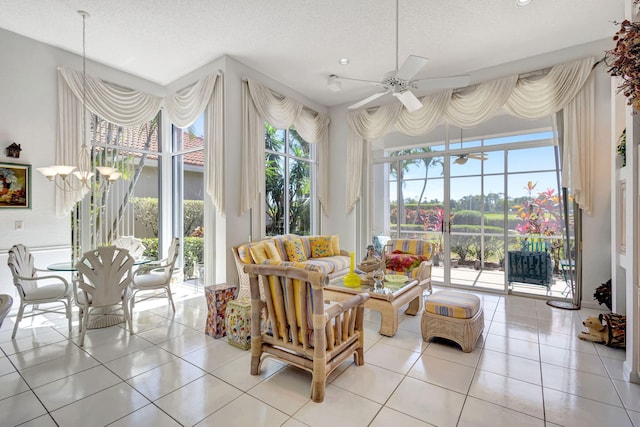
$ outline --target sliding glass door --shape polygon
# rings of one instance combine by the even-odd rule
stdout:
[[[464,137],[459,129],[449,129],[443,141],[410,148],[390,150],[373,154],[372,183],[372,210],[386,212],[381,217],[376,213],[372,217],[373,234],[428,240],[436,245],[433,273],[434,282],[459,287],[468,287],[501,292],[531,293],[561,297],[569,297],[561,270],[565,232],[562,222],[557,150],[549,130],[516,133],[494,137]],[[525,249],[548,251],[553,261],[553,280],[548,287],[515,283],[509,284],[507,278],[507,252]]]

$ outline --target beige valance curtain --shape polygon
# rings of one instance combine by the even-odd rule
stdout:
[[[136,126],[152,120],[163,107],[171,122],[179,127],[187,127],[193,124],[201,113],[205,110],[205,188],[217,209],[224,213],[224,162],[219,160],[223,158],[224,139],[223,134],[223,75],[220,73],[207,76],[195,83],[168,96],[160,97],[120,86],[113,83],[86,76],[86,95],[87,109],[108,121],[121,126]],[[59,67],[58,72],[58,89],[59,105],[58,130],[56,144],[56,163],[72,165],[76,164],[82,139],[82,122],[83,76],[81,72]],[[65,216],[85,194],[84,188],[72,193],[57,191],[56,212],[58,216]]]
[[[293,125],[306,142],[318,145],[318,196],[323,212],[327,213],[328,207],[327,189],[328,177],[328,128],[330,120],[326,115],[309,110],[296,101],[277,94],[267,87],[252,79],[248,78],[242,84],[242,109],[243,113],[242,134],[242,164],[240,214],[244,213],[249,209],[254,206],[257,201],[265,171],[264,148],[264,127],[266,122],[277,128],[286,129]]]
[[[516,75],[480,84],[472,88],[458,92],[448,90],[422,98],[423,107],[411,114],[396,102],[373,109],[352,111],[347,115],[350,128],[347,143],[347,177],[346,200],[347,213],[351,212],[361,197],[362,150],[369,141],[380,138],[394,129],[408,135],[415,136],[425,134],[444,121],[463,128],[474,127],[493,117],[503,107],[511,114],[522,118],[533,119],[548,116],[566,107],[580,93],[591,73],[595,59],[590,57],[552,67],[544,76],[531,76],[522,78]],[[581,206],[587,213],[591,210],[590,199],[585,193],[592,193],[592,182],[584,177],[585,168],[592,169],[588,163],[594,157],[581,152],[586,151],[593,153],[593,132],[587,129],[593,122],[586,122],[582,115],[576,114],[564,119],[570,121],[569,125],[578,129],[575,144],[579,144],[583,161],[580,169],[581,177],[573,176],[574,182],[580,182],[580,190],[585,194]],[[573,164],[577,161],[574,149],[563,157]],[[585,108],[590,99],[583,99],[581,105]]]

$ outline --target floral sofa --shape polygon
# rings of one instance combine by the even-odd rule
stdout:
[[[238,272],[239,282],[239,289],[238,298],[250,297],[249,282],[249,277],[242,267],[247,264],[271,264],[292,265],[296,267],[319,271],[328,275],[330,280],[346,275],[349,271],[350,265],[349,252],[339,249],[339,239],[337,235],[329,236],[300,236],[293,234],[287,234],[267,238],[262,240],[244,243],[233,247],[232,251]]]
[[[387,273],[400,273],[419,280],[423,289],[431,289],[431,278],[432,258],[435,248],[433,244],[426,241],[414,239],[393,239],[388,241],[384,247],[383,255],[385,266]]]

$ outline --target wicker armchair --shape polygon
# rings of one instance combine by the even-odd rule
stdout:
[[[364,364],[364,335],[363,326],[364,304],[369,298],[368,293],[358,294],[343,302],[330,302],[326,305],[322,287],[329,282],[325,274],[293,267],[272,265],[244,265],[244,271],[249,274],[251,294],[251,374],[258,375],[262,361],[267,357],[272,357],[306,370],[312,373],[311,399],[316,402],[323,402],[326,379],[332,371],[353,354],[356,365],[360,366]],[[260,298],[260,286],[264,287],[264,300]]]

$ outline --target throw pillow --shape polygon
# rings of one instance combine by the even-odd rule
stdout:
[[[268,259],[279,261],[282,261],[282,258],[276,247],[275,243],[271,241],[266,241],[265,244],[265,248]]]
[[[334,255],[332,239],[330,236],[318,236],[314,237],[309,238],[311,253],[311,258],[317,258],[333,256]]]
[[[284,241],[284,244],[287,255],[289,261],[295,262],[299,262],[304,261],[307,259],[301,239],[298,237],[288,240]]]
[[[338,255],[340,255],[339,236],[337,235],[333,235],[329,237],[331,237],[332,247],[333,254],[337,256]]]
[[[255,264],[262,264],[263,261],[269,258],[266,252],[266,249],[263,241],[254,245],[249,248],[250,252]]]

